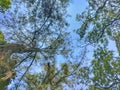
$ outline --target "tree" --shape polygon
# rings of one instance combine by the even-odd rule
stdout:
[[[72,87],[76,85],[80,86],[85,85],[84,89],[88,88],[91,90],[101,90],[120,89],[120,81],[119,76],[120,72],[119,70],[120,40],[119,21],[120,17],[119,12],[119,0],[99,0],[101,1],[93,0],[88,0],[89,6],[81,15],[77,15],[77,19],[82,23],[80,27],[77,32],[80,36],[80,38],[91,45],[95,46],[93,60],[92,58],[91,65],[93,67],[88,66],[84,66],[83,61],[85,61],[86,54],[86,50],[83,50],[83,53],[79,57],[79,59],[71,58],[76,60],[70,60],[71,50],[71,45],[70,40],[68,36],[69,34],[66,30],[69,25],[66,20],[67,16],[67,12],[66,9],[69,4],[69,0],[15,0],[11,0],[11,7],[0,21],[0,25],[5,28],[1,28],[5,36],[6,43],[0,45],[0,74],[1,72],[0,79],[0,87],[4,90],[7,85],[12,82],[9,80],[13,80],[14,84],[12,89],[19,89],[24,88],[28,89],[33,90],[34,88],[43,90],[46,89],[57,90],[65,88],[65,86]],[[114,41],[117,51],[114,53],[113,51],[109,50],[108,45],[111,44],[110,41]],[[64,57],[64,63],[57,64],[58,55]],[[40,70],[39,72],[35,72],[35,69]],[[0,3],[1,6],[7,8]],[[34,67],[38,65],[37,69]],[[116,53],[119,55],[114,55]],[[8,5],[10,4],[5,4]]]
[[[74,84],[75,86],[80,84],[82,84],[80,83],[84,84],[88,81],[82,81],[81,77],[82,79],[84,76],[84,78],[88,77],[89,73],[88,69],[89,68],[85,67],[78,68],[78,64],[63,63],[61,64],[61,68],[58,68],[55,64],[54,62],[54,65],[48,65],[51,63],[47,63],[42,70],[42,73],[36,73],[32,74],[29,72],[27,73],[25,78],[24,79],[25,83],[27,84],[27,88],[31,90],[34,90],[35,88],[39,90],[39,89],[42,90],[48,89],[53,90],[60,90],[64,89],[68,86],[70,88],[74,88]],[[25,86],[23,84],[19,85],[25,88]]]
[[[25,80],[28,85],[28,87],[30,90],[34,90],[34,88],[42,90],[46,89],[55,90],[60,90],[64,88],[62,84],[62,83],[66,83],[67,81],[67,77],[66,79],[67,75],[68,77],[69,71],[67,64],[62,64],[62,66],[60,70],[57,70],[59,69],[55,66],[57,65],[48,65],[51,63],[47,63],[44,67],[44,73],[36,74],[31,75],[33,74],[27,74],[27,78]]]
[[[69,0],[37,0],[33,1],[29,0],[20,0],[22,1],[16,0],[11,0],[11,8],[13,8],[6,11],[7,15],[4,15],[4,18],[0,20],[0,24],[3,25],[4,29],[5,36],[7,43],[3,45],[0,45],[0,48],[1,56],[5,57],[2,63],[1,64],[5,63],[4,66],[1,66],[1,72],[3,72],[4,73],[0,76],[2,77],[6,77],[3,79],[6,81],[0,81],[1,83],[6,82],[8,83],[0,86],[0,87],[4,88],[10,83],[10,79],[15,78],[15,81],[16,80],[23,80],[23,81],[28,83],[28,86],[33,86],[33,82],[28,82],[29,78],[35,76],[37,76],[37,77],[33,79],[37,80],[36,79],[41,77],[40,75],[46,76],[45,77],[42,81],[40,78],[40,82],[43,82],[43,84],[39,83],[43,88],[46,84],[49,84],[53,86],[53,82],[55,84],[56,82],[56,86],[50,88],[61,88],[63,83],[68,79],[66,78],[70,76],[75,72],[73,68],[69,74],[68,65],[69,61],[66,61],[66,64],[62,63],[64,64],[58,67],[62,69],[57,69],[56,62],[57,60],[56,55],[62,55],[66,57],[69,54],[70,50],[70,45],[68,40],[66,40],[68,34],[65,30],[68,25],[68,24],[65,19],[67,16],[66,12],[66,8],[69,3]],[[43,68],[41,67],[45,67],[43,70],[45,73],[40,72],[36,75],[36,74],[30,72],[30,67],[35,66],[35,62],[39,63],[43,62],[43,66],[38,67],[41,69]],[[20,88],[22,85],[18,83],[14,83],[15,87]],[[3,74],[10,71],[14,73],[11,75],[9,77],[9,73],[5,75]],[[69,66],[71,68],[72,68],[73,64],[69,64],[72,66]],[[8,68],[4,67],[8,65]],[[14,77],[14,75],[12,75],[15,74],[16,77]],[[37,88],[38,88],[38,86],[34,87]],[[23,12],[20,11],[23,10]],[[29,72],[31,73],[26,73]]]
[[[77,18],[82,24],[78,30],[77,31],[77,32],[80,36],[80,38],[85,40],[85,42],[89,42],[90,44],[94,45],[96,49],[94,51],[94,56],[91,65],[92,63],[92,68],[91,73],[92,71],[93,78],[91,78],[91,83],[94,83],[88,87],[90,87],[90,90],[110,90],[115,89],[115,90],[119,89],[120,80],[119,77],[119,69],[118,71],[119,66],[120,46],[120,37],[119,39],[120,33],[119,26],[120,20],[119,7],[120,5],[119,0],[99,0],[101,1],[93,0],[88,0],[89,7],[80,15],[77,15]],[[114,44],[116,44],[116,47],[113,49],[114,51],[109,50],[108,45],[111,44],[110,41],[114,41]],[[117,48],[117,52],[115,52],[115,48]],[[113,55],[117,53],[119,55]]]
[[[119,57],[114,57],[113,52],[107,49],[108,48],[99,47],[98,48],[95,52],[94,54],[95,60],[92,61],[93,67],[93,69],[94,77],[92,78],[93,84],[94,89],[99,89],[97,90],[106,89],[104,90],[108,89],[106,90],[116,89],[120,89],[120,81],[119,77],[120,71],[119,69],[120,59]]]

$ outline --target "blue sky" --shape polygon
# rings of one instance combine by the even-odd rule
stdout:
[[[71,24],[70,28],[73,29],[74,29],[79,26],[79,25],[80,24],[75,21],[76,19],[75,20],[76,14],[79,14],[84,11],[87,5],[88,5],[86,1],[87,0],[72,0],[70,6],[68,8],[68,14],[72,15],[71,16],[69,20],[69,21]]]
[[[75,33],[72,31],[79,28],[80,27],[80,23],[76,21],[76,14],[79,14],[84,11],[88,4],[87,4],[86,0],[72,0],[70,6],[68,8],[68,14],[69,14],[72,16],[68,18],[69,24],[70,22],[70,27],[67,29],[72,32],[71,35],[72,35],[71,38],[73,38],[74,43],[73,41],[74,47],[74,48],[75,53],[74,51],[75,55],[77,54],[81,54],[78,52],[81,52],[80,48],[79,51],[77,46],[75,49],[75,47],[78,43],[77,39],[80,37]],[[80,90],[80,87],[83,87],[80,85],[76,86],[75,85],[74,90]],[[72,90],[74,89],[67,88],[64,90]]]
[[[76,14],[79,14],[84,11],[88,4],[87,4],[86,0],[72,0],[68,8],[67,7],[68,14],[71,16],[67,18],[69,19],[67,19],[70,25],[71,26],[69,26],[67,31],[70,32],[71,36],[71,38],[73,42],[72,41],[74,48],[73,47],[74,53],[74,55],[77,56],[77,54],[80,55],[81,49],[78,49],[77,45],[78,43],[77,39],[78,40],[79,39],[79,35],[77,34],[75,34],[77,33],[73,31],[77,29],[80,27],[80,23],[76,21]],[[66,61],[63,57],[58,56],[57,59],[58,57],[58,63],[57,61],[58,64],[63,62]]]

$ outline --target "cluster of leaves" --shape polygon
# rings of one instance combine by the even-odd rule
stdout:
[[[0,11],[3,12],[10,7],[11,3],[10,0],[0,0]]]
[[[119,0],[99,0],[101,1],[93,0],[88,0],[89,7],[80,15],[77,15],[77,19],[82,23],[81,27],[77,30],[77,32],[80,36],[81,40],[82,39],[84,38],[86,42],[88,42],[91,44],[95,44],[97,48],[94,52],[94,56],[91,64],[92,64],[91,76],[93,76],[94,77],[90,80],[93,84],[89,86],[90,90],[116,90],[120,89],[119,69],[120,59],[119,57],[120,53],[120,26],[119,28],[120,22],[120,5]],[[113,48],[114,51],[117,47],[117,52],[114,52],[119,54],[115,55],[114,56],[113,51],[112,51],[107,48],[109,41],[114,41],[116,45],[117,46]],[[111,42],[110,44],[112,44]]]
[[[120,77],[119,79],[120,72],[119,67],[120,69],[119,63],[120,65],[120,58],[116,57],[114,57],[113,52],[107,49],[102,47],[98,47],[94,53],[94,58],[96,58],[92,61],[93,73],[94,75],[92,79],[93,83],[92,89],[94,86],[94,89],[92,90],[97,89],[99,90],[101,87],[101,89],[105,89],[109,90],[110,89],[115,89],[113,88],[118,89],[120,89]]]
[[[78,32],[81,38],[86,38],[88,42],[93,43],[97,43],[101,41],[103,44],[103,42],[105,38],[108,38],[107,36],[111,37],[109,38],[114,38],[113,37],[115,31],[119,31],[119,29],[115,27],[118,27],[119,25],[119,18],[120,20],[119,13],[119,5],[118,0],[113,1],[111,0],[105,0],[97,2],[96,0],[92,1],[93,0],[88,0],[89,6],[89,8],[80,15],[77,16],[78,20],[82,22],[83,23],[80,28],[77,32]]]
[[[0,33],[0,45],[3,44],[4,44],[5,40],[4,41],[4,36],[1,30]]]
[[[62,69],[59,70],[56,66],[57,65],[50,65],[50,63],[49,63],[45,65],[44,64],[44,68],[41,73],[32,74],[28,73],[26,76],[25,81],[28,85],[28,88],[31,90],[35,89],[34,88],[42,90],[46,89],[55,90],[63,89],[64,88],[62,84],[66,82],[67,82],[67,80],[66,76],[70,75],[69,74],[68,67],[66,64],[62,64],[62,68],[61,66]]]

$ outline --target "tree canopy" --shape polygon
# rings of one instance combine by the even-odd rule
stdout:
[[[120,89],[119,83],[120,85],[119,72],[119,66],[120,56],[119,58],[120,52],[120,30],[119,26],[120,16],[120,5],[119,0],[103,0],[99,1],[95,0],[88,0],[89,6],[81,15],[77,15],[77,18],[82,24],[78,30],[77,31],[77,32],[80,36],[80,38],[85,40],[85,42],[89,42],[91,44],[95,47],[93,59],[91,64],[92,66],[92,72],[93,76],[91,80],[92,85],[90,85],[90,90],[111,90],[115,89],[116,90]],[[110,50],[108,47],[112,44],[115,44],[116,47],[111,47],[114,49]],[[113,41],[112,43],[110,42]],[[117,48],[117,52],[116,50]]]
[[[120,90],[120,71],[119,67],[120,63],[120,18],[120,4],[119,0],[87,0],[88,6],[83,12],[76,15],[76,22],[80,22],[79,28],[77,30],[68,30],[70,25],[69,23],[67,9],[72,2],[69,0],[9,0],[0,0],[0,11],[2,14],[3,18],[0,18],[0,88],[3,90],[9,89],[16,90],[20,89],[31,90],[64,90],[77,87],[83,90]],[[79,35],[77,39],[75,44],[75,40],[71,39],[74,31],[76,36]],[[92,49],[92,53],[88,54],[88,49]],[[76,47],[80,52],[75,51]],[[75,56],[76,53],[80,55]],[[114,44],[114,46],[111,50],[111,48]],[[93,49],[90,48],[92,45]],[[92,55],[92,59],[90,58]]]

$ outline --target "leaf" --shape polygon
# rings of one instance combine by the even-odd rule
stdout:
[[[4,36],[1,30],[0,32],[0,45],[5,43]]]
[[[3,12],[10,7],[11,3],[10,0],[0,0],[0,9],[2,9],[1,13],[2,12]]]

